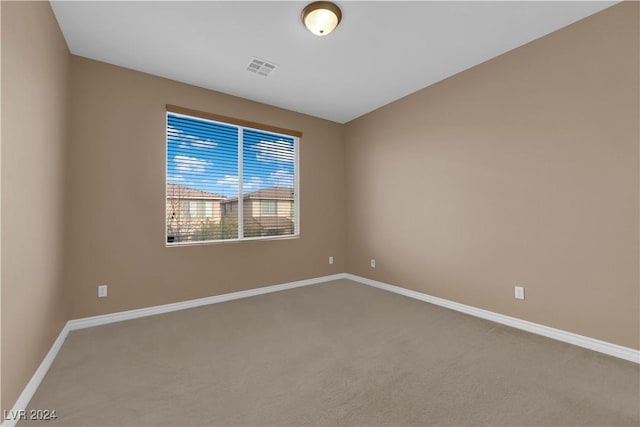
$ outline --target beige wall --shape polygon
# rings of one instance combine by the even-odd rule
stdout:
[[[260,204],[259,200],[253,199],[243,200],[243,217],[248,219],[251,217],[260,216]]]
[[[211,220],[220,223],[222,217],[221,210],[221,205],[220,201],[216,201],[212,203],[213,209],[212,216]]]
[[[293,207],[294,202],[290,200],[277,200],[277,216],[286,217],[293,219],[292,213]]]
[[[338,124],[110,65],[73,56],[71,71],[68,189],[70,197],[68,220],[67,273],[72,305],[71,317],[75,318],[168,303],[331,274],[345,271],[344,186],[344,152],[343,127]],[[230,243],[185,247],[165,247],[165,104],[172,104],[301,131],[300,159],[301,235],[300,239]],[[100,283],[109,284],[109,297],[98,300],[95,290]],[[328,265],[329,255],[335,256],[336,264]]]
[[[347,125],[347,271],[444,298],[638,349],[639,345],[639,216],[638,151],[639,137],[639,57],[638,2],[618,5],[361,117]],[[526,287],[526,301],[515,301],[512,288],[519,283]],[[369,258],[377,258],[378,268],[370,269]]]
[[[48,2],[24,3],[2,1],[2,15],[2,227],[2,338],[1,409],[10,409],[44,357],[69,315],[61,274],[63,245],[64,158],[66,141],[67,85],[69,53]]]

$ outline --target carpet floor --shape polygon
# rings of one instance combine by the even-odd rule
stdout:
[[[443,425],[530,426],[639,426],[639,365],[353,282],[342,280],[71,332],[28,408],[56,410],[56,421],[22,422],[18,425],[107,426],[322,426]]]

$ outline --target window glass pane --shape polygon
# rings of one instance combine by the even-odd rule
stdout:
[[[279,203],[294,204],[295,172],[295,138],[249,129],[243,129],[243,198],[245,205],[243,223],[245,237],[252,237],[294,234],[294,219],[289,215],[287,210],[279,211],[277,207]]]
[[[213,206],[219,206],[224,199],[238,198],[238,128],[201,119],[168,113],[167,121],[167,243],[195,241],[238,239],[237,218],[213,214],[221,211]]]

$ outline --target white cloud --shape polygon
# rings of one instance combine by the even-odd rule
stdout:
[[[170,125],[167,125],[167,135],[169,139],[175,140],[181,137],[182,131]]]
[[[238,178],[237,176],[225,175],[225,177],[218,180],[216,184],[223,186],[237,186],[238,184]]]
[[[245,193],[257,190],[262,187],[263,182],[261,178],[257,177],[253,177],[243,183],[243,190]]]
[[[202,140],[197,137],[193,135],[188,134],[184,134],[183,137],[192,140],[191,145],[191,146],[201,148],[212,148],[217,147],[218,143],[208,140]]]
[[[194,147],[201,148],[213,148],[217,146],[218,145],[216,142],[210,141],[201,140],[197,140],[193,142],[190,144]]]
[[[243,186],[243,193],[254,191],[259,189],[262,187],[263,181],[260,177],[252,177],[248,180],[244,179]],[[217,185],[229,187],[234,188],[238,188],[238,177],[230,175],[225,175],[225,177],[218,180]]]
[[[291,142],[279,140],[281,141],[262,141],[251,147],[259,152],[256,155],[257,160],[263,162],[281,162],[292,163],[294,160],[293,144]]]
[[[169,139],[175,141],[179,140],[181,141],[179,145],[180,149],[186,149],[189,145],[183,140],[186,139],[191,140],[191,146],[199,148],[212,148],[217,147],[218,143],[208,140],[201,140],[196,136],[189,134],[183,133],[185,132],[172,126],[168,124],[167,129],[167,134]]]
[[[171,183],[179,182],[184,181],[185,178],[181,175],[172,175],[168,176],[168,181]]]
[[[205,160],[199,159],[195,157],[191,157],[183,155],[176,155],[174,158],[176,165],[175,169],[183,172],[200,173],[205,173],[206,167],[212,165],[212,163]]]
[[[294,175],[285,170],[278,170],[270,174],[270,179],[273,186],[293,188],[294,184]]]

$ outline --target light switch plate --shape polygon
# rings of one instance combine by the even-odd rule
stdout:
[[[98,286],[98,298],[108,297],[107,296],[107,285],[105,284],[103,284]]]

